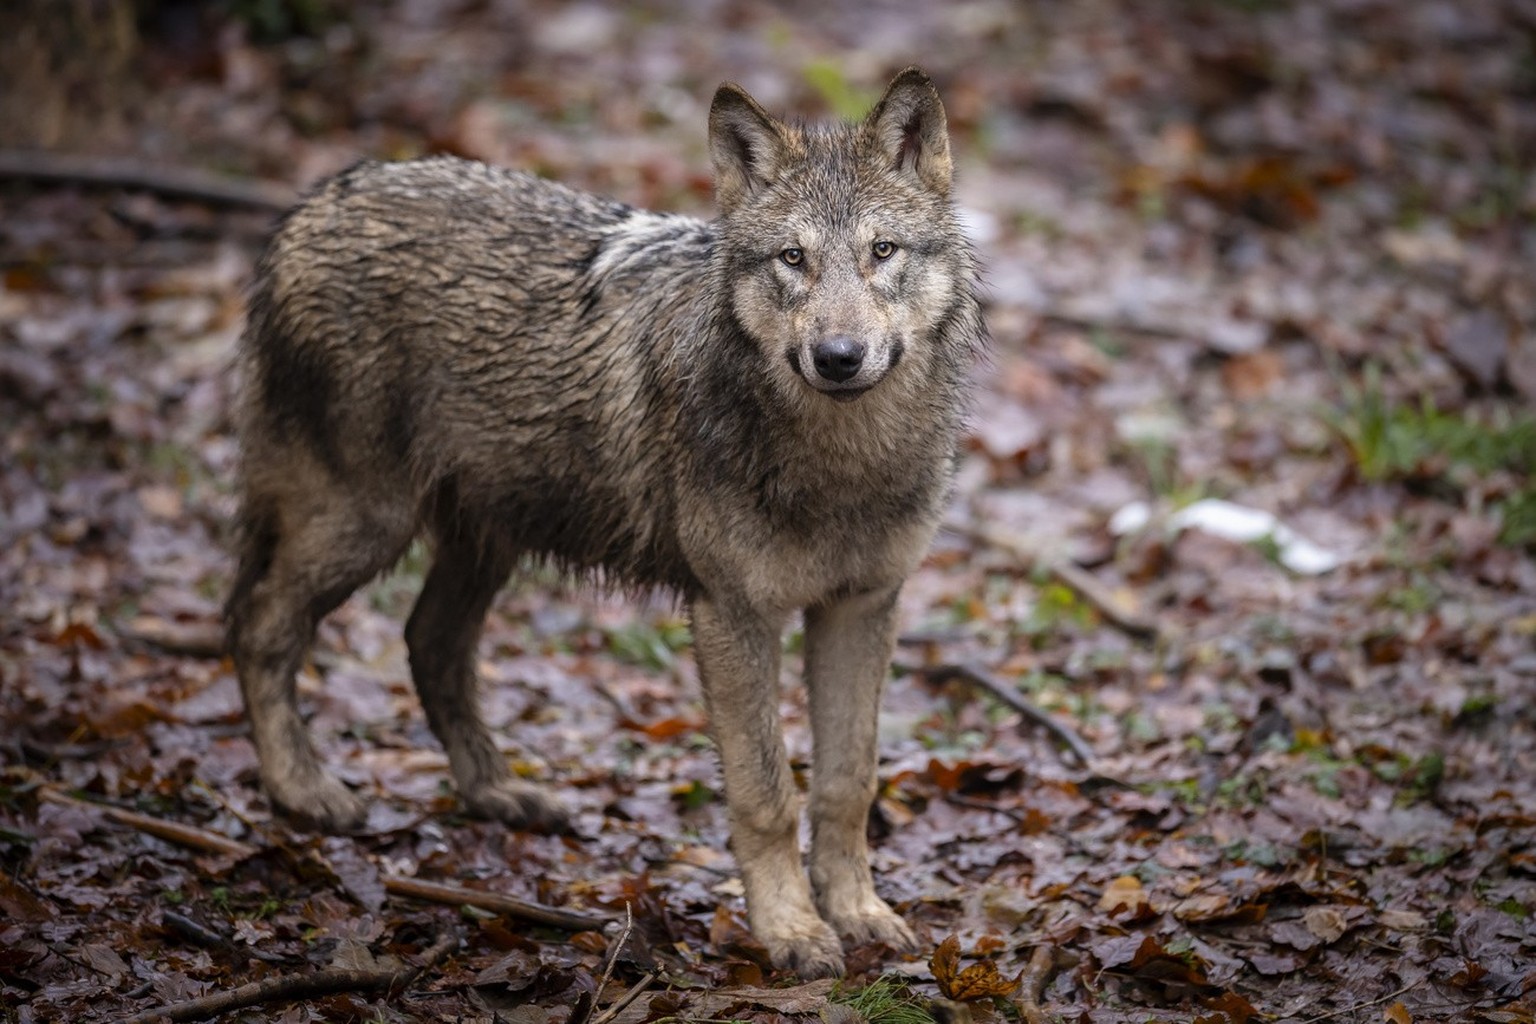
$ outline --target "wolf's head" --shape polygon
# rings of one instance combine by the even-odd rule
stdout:
[[[922,71],[910,67],[895,78],[880,101],[862,122],[809,126],[789,124],[773,118],[737,85],[723,84],[715,95],[709,119],[709,138],[721,214],[721,262],[733,317],[765,352],[775,384],[793,394],[821,401],[852,401],[898,373],[921,375],[934,362],[939,329],[971,295],[973,262],[950,200],[952,169],[945,113],[934,86]]]

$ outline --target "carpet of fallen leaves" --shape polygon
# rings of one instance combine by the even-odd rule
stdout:
[[[920,957],[855,948],[841,989],[775,975],[748,934],[685,624],[667,600],[635,604],[528,573],[498,603],[481,649],[486,709],[518,771],[561,787],[578,812],[573,836],[523,835],[460,815],[409,683],[399,629],[424,569],[419,551],[329,619],[299,684],[311,728],[344,779],[379,798],[363,835],[317,838],[273,818],[258,788],[230,663],[216,651],[231,504],[228,364],[253,256],[271,216],[129,189],[0,185],[0,1020],[106,1020],[267,977],[404,962],[455,932],[463,946],[403,992],[344,993],[254,1012],[260,1019],[585,1021],[649,978],[617,1020],[880,1020],[868,1002],[831,1009],[883,973],[980,1021],[1531,1021],[1536,988],[1536,10],[1530,3],[1235,0],[687,5],[373,0],[369,3],[144,4],[129,106],[111,120],[65,122],[53,142],[68,150],[305,184],[358,158],[447,151],[522,166],[643,205],[708,212],[705,111],[718,80],[737,79],[774,110],[856,115],[900,66],[919,62],[939,81],[951,116],[966,218],[984,255],[994,355],[977,373],[979,397],[950,527],[904,595],[904,636],[884,709],[880,798],[870,823],[880,887],[928,942]],[[576,933],[385,894],[388,875],[445,881],[634,922]],[[923,674],[939,664],[985,673],[1082,735],[1093,756],[1082,766],[981,685]],[[119,823],[96,803],[240,840],[257,854],[214,853]],[[807,763],[808,732],[791,637],[783,700],[793,758]],[[1152,637],[1116,626],[1106,608],[1150,619]],[[1105,593],[1092,601],[1060,565],[1084,571]]]

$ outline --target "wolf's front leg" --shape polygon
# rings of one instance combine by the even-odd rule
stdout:
[[[807,610],[805,638],[806,665],[815,748],[811,794],[812,842],[809,872],[821,914],[841,934],[856,942],[878,941],[904,951],[917,945],[912,929],[874,892],[866,837],[867,817],[877,789],[877,723],[880,698],[894,643],[896,587],[861,594]]]
[[[741,869],[751,931],[767,948],[775,965],[790,968],[807,978],[841,974],[844,967],[839,937],[817,913],[801,861],[798,840],[799,800],[784,750],[779,714],[779,655],[783,622],[765,617],[739,603],[701,598],[692,602],[691,613],[695,649],[712,728],[720,754],[732,829],[732,845]]]

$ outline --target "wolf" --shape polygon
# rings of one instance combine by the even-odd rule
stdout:
[[[359,826],[366,803],[323,768],[299,715],[294,680],[320,619],[424,535],[434,558],[404,630],[412,679],[467,809],[515,827],[561,827],[563,809],[542,787],[512,777],[477,709],[474,649],[493,597],[522,559],[545,559],[614,587],[669,589],[687,605],[712,735],[718,748],[750,926],[777,965],[813,978],[842,972],[841,937],[912,949],[915,933],[874,891],[865,828],[877,784],[876,713],[892,649],[898,592],[935,533],[950,489],[971,367],[984,340],[975,257],[956,217],[946,113],[930,79],[914,67],[898,75],[859,123],[797,124],[774,118],[734,83],[715,93],[707,127],[719,216],[712,221],[646,211],[528,175],[451,157],[359,165],[320,185],[282,220],[259,260],[238,358],[239,541],[226,625],[266,792],[277,808],[332,831]],[[798,844],[799,795],[786,759],[777,712],[783,631],[801,612],[813,743],[808,874]]]

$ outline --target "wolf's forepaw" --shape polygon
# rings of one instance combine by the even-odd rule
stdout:
[[[317,768],[313,773],[296,773],[282,777],[263,777],[263,785],[272,803],[286,815],[327,833],[341,833],[361,829],[367,817],[368,802],[345,787],[338,779]]]
[[[841,942],[831,927],[817,917],[811,917],[806,920],[794,920],[771,931],[767,929],[754,929],[758,939],[764,944],[775,967],[792,971],[804,980],[841,976],[845,972]]]
[[[855,945],[873,942],[879,942],[899,952],[912,952],[918,947],[918,941],[910,926],[883,901],[871,893],[855,905],[840,912],[837,908],[824,908],[823,912],[831,926],[842,936]]]
[[[568,811],[540,787],[535,784],[509,779],[483,784],[466,791],[462,794],[465,805],[472,814],[499,821],[515,829],[554,832],[566,831],[570,825]]]

